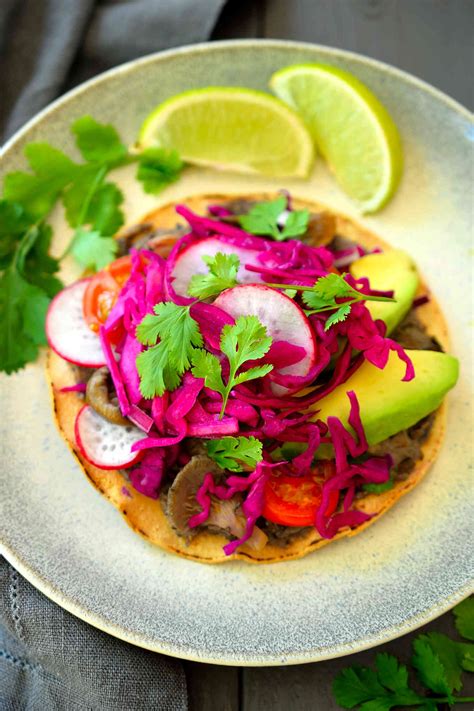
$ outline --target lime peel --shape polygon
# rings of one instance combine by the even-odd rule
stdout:
[[[271,77],[270,88],[286,103],[300,112],[318,147],[341,186],[359,205],[364,213],[375,212],[386,204],[397,188],[401,176],[403,163],[401,143],[397,127],[387,110],[370,90],[352,74],[337,67],[323,64],[302,64],[286,67],[278,71]]]
[[[200,89],[186,91],[170,98],[155,108],[145,120],[139,133],[138,144],[141,149],[154,145],[177,149],[184,161],[189,163],[246,173],[261,173],[276,177],[280,176],[307,177],[314,160],[314,146],[311,136],[299,115],[280,100],[271,95],[257,90],[235,87],[208,87]]]

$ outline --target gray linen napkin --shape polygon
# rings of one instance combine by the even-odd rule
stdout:
[[[187,707],[186,684],[182,664],[177,660],[159,655],[122,642],[76,618],[46,598],[23,578],[0,556],[0,710],[5,711],[129,711],[185,711]]]
[[[0,0],[0,136],[5,140],[31,117],[65,90],[106,69],[131,59],[163,49],[204,40],[210,35],[224,0]]]
[[[26,581],[0,556],[0,711],[98,711],[183,710],[187,708],[186,682],[180,662],[128,645],[80,621],[47,599]],[[0,133],[4,140],[53,99],[79,82],[121,62],[162,49],[206,39],[212,30],[224,0],[112,0],[100,2],[93,0],[0,0]]]

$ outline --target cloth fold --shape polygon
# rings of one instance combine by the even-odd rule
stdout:
[[[4,558],[0,557],[0,708],[4,711],[65,711],[151,711],[185,711],[187,707],[186,682],[181,662],[125,643],[81,621],[45,597],[13,569]]]
[[[0,74],[2,81],[0,108],[0,135],[4,141],[30,118],[60,94],[81,82],[111,67],[140,56],[164,49],[205,40],[211,33],[225,0],[0,0]]]

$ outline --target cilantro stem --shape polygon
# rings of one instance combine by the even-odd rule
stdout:
[[[33,242],[36,241],[32,237],[33,233],[38,229],[38,222],[29,227],[17,245],[13,255],[10,267],[14,270],[18,270],[21,271],[21,264],[29,251]]]
[[[230,370],[228,381],[224,391],[222,405],[219,417],[220,421],[224,417],[225,413],[225,409],[227,404],[230,393],[232,389],[235,376],[237,369],[235,367]]]
[[[109,169],[108,165],[102,165],[96,175],[90,186],[83,203],[80,214],[75,227],[76,230],[84,224],[93,196],[99,186],[102,182]],[[63,254],[59,258],[60,261],[66,257],[70,251],[73,245],[74,239],[72,239]]]
[[[86,218],[89,207],[94,194],[107,173],[108,171],[108,165],[103,165],[98,171],[88,191],[83,204],[76,228],[82,226]]]
[[[352,291],[358,296],[350,302],[343,302],[346,303],[353,303],[357,301],[372,301],[393,302],[397,301],[392,297],[374,296],[361,293],[351,287]],[[274,288],[289,289],[300,291],[318,291],[314,287],[302,285],[267,283],[266,285]],[[330,308],[336,308],[336,306],[329,306],[316,310],[327,310]]]

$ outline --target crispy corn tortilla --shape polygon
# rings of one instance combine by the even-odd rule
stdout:
[[[204,531],[200,532],[188,543],[173,531],[159,501],[144,496],[133,489],[119,471],[99,469],[85,460],[77,447],[74,432],[75,419],[85,401],[75,392],[60,393],[60,389],[76,383],[74,367],[50,350],[47,367],[57,423],[61,432],[91,483],[118,508],[131,528],[152,543],[170,552],[199,562],[216,563],[237,559],[255,563],[277,562],[300,558],[332,541],[358,534],[376,521],[402,497],[418,484],[436,459],[443,438],[445,421],[444,405],[438,409],[429,435],[422,447],[423,457],[405,480],[396,482],[392,489],[379,495],[368,495],[356,503],[356,508],[373,515],[370,520],[355,528],[342,530],[330,541],[321,538],[317,531],[312,529],[283,547],[268,543],[258,554],[244,545],[232,556],[226,556],[222,549],[227,540],[224,536]],[[446,324],[440,308],[430,295],[430,301],[418,309],[419,318],[442,345],[444,349],[448,350],[448,337]],[[371,232],[346,217],[336,214],[336,232],[354,240],[369,248],[390,246]],[[195,212],[204,214],[208,204],[226,203],[233,198],[260,200],[274,199],[275,195],[266,194],[239,196],[213,194],[193,197],[183,201]],[[172,228],[184,221],[174,212],[174,204],[168,204],[145,216],[142,220],[161,229]],[[293,202],[297,210],[306,207],[315,213],[328,208],[317,203],[294,198]],[[425,285],[420,285],[419,293],[430,293]],[[122,490],[126,484],[129,496]]]

